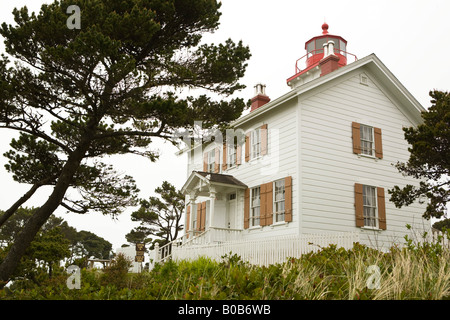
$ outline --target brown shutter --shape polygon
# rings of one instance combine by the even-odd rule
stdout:
[[[269,225],[273,224],[273,182],[271,182],[266,184],[266,206],[265,221],[265,225]]]
[[[265,226],[266,224],[266,205],[267,207],[266,198],[266,184],[262,184],[260,187],[260,226]]]
[[[361,143],[360,128],[360,124],[355,122],[352,122],[352,131],[353,149],[353,153],[358,154],[362,153],[361,152]]]
[[[292,220],[292,176],[291,178],[290,176],[285,178],[285,221],[287,222],[291,222]]]
[[[206,172],[208,171],[208,154],[206,151],[203,156],[203,171]]]
[[[238,144],[236,150],[236,165],[240,165],[241,164],[242,152],[242,145],[240,144]]]
[[[227,143],[224,143],[223,148],[223,156],[222,171],[228,170],[227,169]]]
[[[201,219],[200,226],[199,230],[201,231],[205,231],[206,213],[206,202],[202,202],[201,205]]]
[[[385,201],[385,197],[384,188],[378,187],[377,190],[377,198],[378,214],[379,224],[379,228],[385,231],[387,227],[386,222],[386,216]]]
[[[219,173],[220,171],[220,147],[216,147],[215,150],[215,162],[214,173]]]
[[[248,229],[249,227],[250,206],[250,189],[247,188],[245,191],[244,206],[244,229]]]
[[[354,187],[355,195],[355,212],[356,226],[359,227],[364,227],[364,216],[363,211],[364,213],[363,204],[363,185],[361,184],[355,183]]]
[[[261,155],[266,155],[268,152],[268,135],[267,124],[264,124],[261,128],[260,132],[261,136]]]
[[[202,203],[197,203],[197,212],[196,229],[193,231],[200,231],[201,229],[201,222],[202,214],[201,209],[202,211],[201,204]]]
[[[375,156],[380,159],[384,158],[383,157],[382,142],[382,133],[380,128],[374,128],[374,132],[375,148]]]
[[[190,217],[191,205],[189,204],[186,209],[186,220],[185,233],[187,238],[189,238],[190,219]]]
[[[250,159],[250,134],[249,132],[246,136],[245,141],[245,162],[248,162]]]

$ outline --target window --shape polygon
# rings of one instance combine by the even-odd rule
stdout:
[[[369,227],[377,227],[377,195],[376,191],[377,191],[375,187],[363,185],[363,208],[364,226]]]
[[[353,149],[353,153],[360,155],[360,154],[367,155],[374,157],[378,159],[383,159],[382,133],[382,129],[361,124],[356,122],[352,122],[352,133]]]
[[[285,179],[283,179],[274,182],[274,208],[275,222],[285,221]]]
[[[236,145],[235,147],[234,143],[227,143],[227,166],[230,167],[234,167],[236,164]]]
[[[361,125],[360,128],[361,149],[361,153],[367,155],[373,155],[374,151],[374,140],[373,127],[367,126],[365,125]]]
[[[207,171],[210,172],[215,172],[215,165],[216,167],[215,161],[216,157],[215,156],[215,149],[214,149],[210,151],[209,150],[207,158],[208,157],[207,165],[208,163]]]
[[[253,130],[251,134],[251,158],[254,159],[260,156],[261,154],[261,135],[260,128],[256,128],[258,129]]]
[[[194,232],[197,231],[197,214],[192,214],[192,229]]]
[[[339,39],[340,49],[339,47],[340,51],[340,55],[341,54],[346,57],[347,56],[346,51],[346,45],[344,41],[340,40]]]
[[[260,187],[255,188],[251,189],[250,217],[250,226],[256,226],[260,225]]]

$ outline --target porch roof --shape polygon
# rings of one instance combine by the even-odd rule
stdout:
[[[208,189],[212,185],[219,187],[225,187],[225,188],[229,187],[242,189],[246,189],[248,185],[246,185],[234,177],[230,175],[226,175],[222,174],[205,172],[199,171],[193,171],[182,188],[181,190],[184,195],[192,191],[196,190],[198,195],[200,193],[207,190],[202,190],[202,187],[206,187],[203,189]]]

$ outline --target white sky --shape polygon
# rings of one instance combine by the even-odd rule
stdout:
[[[310,1],[288,0],[273,1],[265,0],[223,0],[221,26],[217,32],[204,38],[205,42],[220,43],[231,37],[235,42],[241,40],[249,46],[252,54],[246,75],[241,81],[248,87],[236,95],[248,99],[252,97],[254,92],[253,86],[258,82],[266,84],[266,93],[274,99],[287,92],[286,79],[295,74],[295,61],[305,54],[304,43],[311,38],[321,34],[321,26],[325,20],[329,25],[330,34],[342,36],[348,41],[347,51],[361,58],[374,52],[400,81],[426,109],[430,106],[428,92],[433,89],[449,91],[450,65],[450,41],[448,41],[450,0],[370,0]],[[165,179],[181,189],[186,177],[186,158],[174,156],[176,149],[162,144],[154,144],[164,152],[160,160],[154,164],[136,156],[115,157],[113,161],[119,171],[134,176],[141,191],[141,197],[147,198]],[[120,216],[117,222],[97,214],[82,216],[57,210],[57,215],[65,218],[69,224],[79,230],[88,230],[110,241],[115,249],[127,241],[124,236],[137,224],[130,221],[131,208]],[[30,186],[16,184],[3,166],[6,162],[4,157],[0,156],[0,209],[5,210],[21,196]],[[16,7],[28,6],[30,11],[38,10],[41,4],[53,2],[49,0],[2,0],[0,4],[0,22],[13,23],[11,11]],[[0,131],[0,154],[7,151],[13,134],[4,129]],[[41,206],[47,198],[49,189],[42,190],[26,203],[27,206]],[[3,39],[0,44],[0,52],[4,53]]]

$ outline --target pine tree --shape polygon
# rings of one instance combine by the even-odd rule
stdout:
[[[58,156],[62,162],[50,196],[28,221],[0,267],[0,281],[7,281],[40,228],[61,204],[81,167],[102,156],[131,153],[145,156],[154,162],[158,156],[147,148],[154,138],[161,138],[176,144],[178,140],[174,134],[181,128],[188,130],[193,128],[194,120],[201,120],[204,128],[228,123],[240,116],[247,105],[241,98],[225,99],[243,87],[238,81],[244,74],[250,54],[247,46],[228,40],[221,44],[200,44],[203,34],[218,29],[221,5],[212,0],[62,0],[41,6],[40,13],[29,13],[26,7],[13,10],[15,25],[1,24],[0,33],[4,38],[7,55],[0,58],[0,127],[26,133],[59,149]],[[224,100],[216,101],[206,95],[183,97],[176,96],[183,88],[200,89],[223,96]],[[69,28],[67,9],[73,5],[80,7],[80,28]]]

